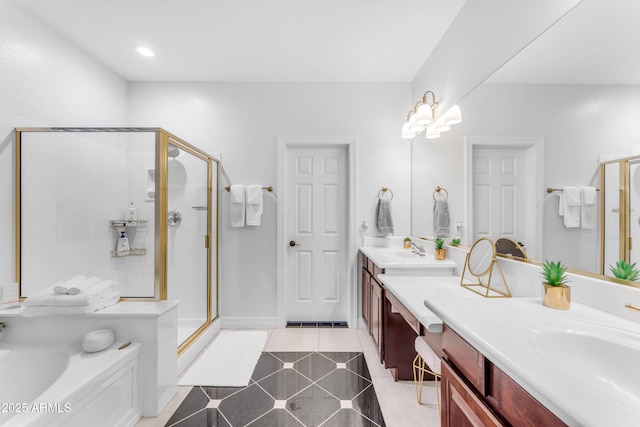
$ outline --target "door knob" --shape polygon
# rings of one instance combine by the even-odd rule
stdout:
[[[292,239],[289,243],[290,248],[291,247],[300,246],[302,245],[298,244],[293,240]]]

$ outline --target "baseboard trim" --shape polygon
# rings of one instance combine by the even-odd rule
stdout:
[[[263,329],[267,328],[271,329],[285,326],[278,326],[278,319],[275,317],[222,317],[222,328],[253,329]]]

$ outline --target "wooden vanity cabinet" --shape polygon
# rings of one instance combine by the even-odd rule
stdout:
[[[373,277],[371,277],[370,311],[371,327],[371,334],[378,348],[378,352],[380,357],[380,361],[383,362],[384,358],[384,349],[383,344],[386,338],[384,335],[383,326],[383,296],[384,294],[382,285]]]
[[[467,383],[451,366],[448,362],[443,360],[441,364],[441,391],[442,395],[441,422],[441,427],[481,427],[504,426],[504,425]]]
[[[443,331],[442,392],[442,405],[441,422],[442,426],[495,426],[560,427],[566,425],[525,390],[449,327],[445,323]]]
[[[362,315],[363,319],[367,327],[369,334],[371,334],[370,320],[371,304],[371,275],[367,268],[368,259],[363,253],[361,256],[362,261],[361,278],[361,295],[362,307],[361,305]]]
[[[375,265],[369,258],[362,254],[362,272],[361,277],[362,283],[362,313],[369,333],[373,338],[377,346],[381,363],[383,360],[383,299],[384,291],[382,285],[374,278],[379,274],[384,273],[384,270]]]

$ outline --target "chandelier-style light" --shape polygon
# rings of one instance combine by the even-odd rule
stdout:
[[[428,139],[434,139],[439,137],[441,133],[450,130],[451,125],[462,122],[460,106],[455,105],[448,110],[436,120],[436,108],[438,105],[433,91],[426,91],[422,98],[408,114],[405,123],[403,124],[401,136],[405,139],[410,139],[415,137],[426,129],[425,136]]]

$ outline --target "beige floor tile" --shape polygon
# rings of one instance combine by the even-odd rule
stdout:
[[[368,351],[377,351],[377,346],[375,342],[366,329],[362,328],[358,328],[357,333],[361,343],[363,351],[367,352]]]
[[[384,416],[385,422],[388,427],[436,427],[440,426],[439,414],[435,397],[435,392],[432,387],[432,383],[425,383],[423,391],[423,404],[419,405],[416,399],[415,387],[412,381],[406,382],[396,382],[391,378],[373,378],[373,382],[380,405]]]
[[[362,352],[362,348],[358,334],[356,329],[342,328],[318,328],[319,342],[319,351],[353,352]]]
[[[282,329],[273,329],[266,346],[265,351],[318,351],[318,329],[314,328],[286,328]]]
[[[194,388],[190,386],[184,387],[179,386],[176,393],[158,417],[142,417],[135,425],[135,427],[155,427],[164,426],[191,390]]]

